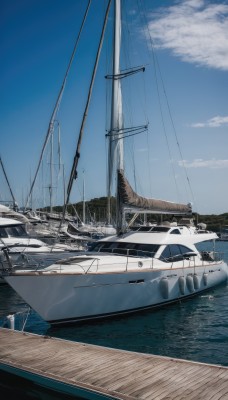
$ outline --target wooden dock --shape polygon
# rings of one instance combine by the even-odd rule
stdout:
[[[131,400],[136,399],[163,400],[228,400],[228,367],[192,362],[170,358],[119,350],[43,336],[0,328],[0,369],[28,379],[41,385],[64,393],[82,397],[86,399],[116,399]]]

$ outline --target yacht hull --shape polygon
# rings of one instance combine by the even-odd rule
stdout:
[[[63,273],[54,273],[36,274],[10,275],[5,278],[8,284],[46,321],[53,325],[102,318],[120,314],[130,313],[149,308],[161,306],[192,296],[219,285],[227,280],[227,265],[222,262],[214,265],[184,268],[142,270],[138,272],[112,273],[91,273],[85,274]]]

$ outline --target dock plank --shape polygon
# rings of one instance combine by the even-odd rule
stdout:
[[[92,393],[101,398],[124,400],[133,400],[137,399],[148,400],[228,400],[228,367],[219,366],[140,353],[126,351],[64,340],[51,337],[32,334],[0,328],[0,369],[8,368],[13,373],[20,371],[25,374],[32,374],[33,380],[40,379],[48,379],[57,384],[64,384],[65,390],[81,390],[82,397],[89,398],[88,393]]]

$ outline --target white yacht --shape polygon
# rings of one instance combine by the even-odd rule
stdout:
[[[20,270],[12,271],[5,279],[28,304],[46,321],[52,324],[57,324],[105,317],[148,309],[184,299],[200,293],[226,281],[228,270],[227,265],[215,251],[198,251],[197,244],[204,242],[213,241],[218,237],[215,233],[198,229],[192,226],[177,225],[177,226],[158,225],[151,227],[142,227],[119,236],[108,237],[97,242],[91,251],[82,253],[77,256],[57,262],[48,267],[35,270]]]

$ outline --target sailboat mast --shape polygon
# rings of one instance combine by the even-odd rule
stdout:
[[[111,221],[111,196],[113,180],[113,177],[117,169],[123,169],[123,142],[119,135],[120,130],[123,126],[122,115],[122,103],[121,86],[119,77],[120,71],[120,57],[121,35],[121,0],[115,0],[114,7],[114,32],[113,55],[112,87],[111,112],[109,140],[108,167],[108,179],[107,196],[108,200],[107,209],[107,213],[108,223],[112,222]]]
[[[84,170],[83,173],[83,222],[85,225],[85,183]]]
[[[80,150],[82,139],[84,132],[85,123],[87,118],[88,112],[89,107],[93,89],[99,59],[103,42],[106,27],[110,8],[111,4],[111,0],[109,0],[108,4],[106,9],[105,16],[98,48],[95,63],[93,69],[88,95],[86,104],[82,120],[78,139],[77,144],[76,150],[72,167],[66,193],[66,199],[63,210],[63,215],[62,222],[65,215],[67,205],[68,205],[73,184],[74,180],[76,180],[78,175],[77,168],[80,156]]]
[[[12,195],[13,203],[13,208],[15,209],[17,204],[13,193],[8,179],[3,163],[1,157],[0,158],[0,164],[2,168],[3,173],[5,177],[8,187],[10,191],[11,197]]]
[[[53,202],[53,131],[51,134],[51,148],[50,165],[50,185],[49,189],[50,195],[50,213],[52,213],[53,209],[52,210]]]

